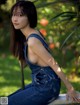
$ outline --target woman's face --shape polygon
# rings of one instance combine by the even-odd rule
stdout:
[[[23,14],[20,8],[19,7],[13,10],[13,11],[11,20],[13,25],[15,29],[22,29],[28,26],[29,26],[29,22],[27,16]]]

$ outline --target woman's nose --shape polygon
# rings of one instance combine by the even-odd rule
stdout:
[[[19,17],[15,16],[12,18],[13,22],[17,22],[18,20],[18,18]]]

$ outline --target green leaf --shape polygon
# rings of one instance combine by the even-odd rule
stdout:
[[[58,1],[52,2],[48,2],[48,3],[45,1],[40,4],[35,6],[38,8],[46,7],[47,6],[52,5],[58,3]]]
[[[76,15],[76,13],[68,11],[69,12],[63,12],[55,16],[51,19],[50,18],[50,22],[55,22],[53,21],[57,20],[57,18],[62,17],[68,17],[72,16],[75,17]],[[71,14],[72,14],[72,15],[71,16]]]
[[[64,41],[63,44],[62,44],[60,49],[62,49],[62,48],[64,45],[70,38],[76,31],[79,27],[80,25],[79,23],[77,26],[76,24],[75,28],[74,26],[72,30],[73,30]]]

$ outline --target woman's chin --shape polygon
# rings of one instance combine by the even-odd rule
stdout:
[[[16,29],[21,29],[18,27],[13,27]]]

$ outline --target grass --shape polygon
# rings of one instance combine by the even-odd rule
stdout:
[[[14,92],[18,89],[21,88],[21,72],[19,64],[17,60],[18,59],[16,59],[8,53],[0,53],[0,96],[6,96]],[[27,66],[24,70],[25,82],[25,84],[29,84],[31,82],[31,78],[30,74],[31,72],[29,68]],[[80,78],[75,77],[77,78],[75,79],[70,80],[72,84],[77,91],[80,91]],[[66,89],[64,85],[63,86],[63,82],[61,88],[61,93],[65,93],[66,91]]]
[[[12,93],[18,89],[21,88],[21,70],[18,62],[15,58],[8,54],[4,55],[6,54],[1,54],[0,57],[0,96],[6,96]],[[24,69],[25,80],[25,84],[27,84],[31,82],[30,73],[30,71],[28,67],[27,66],[26,70]]]

